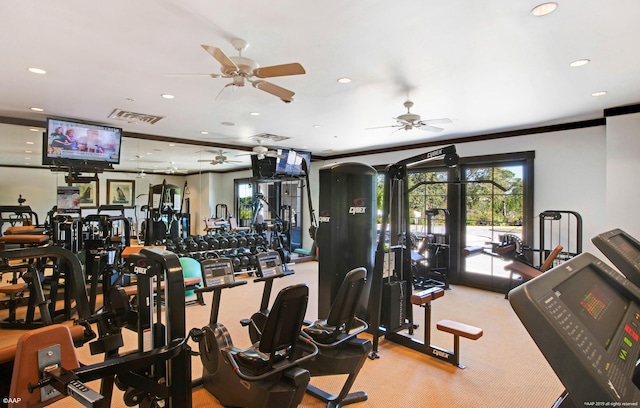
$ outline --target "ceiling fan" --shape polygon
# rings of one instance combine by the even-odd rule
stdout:
[[[170,164],[167,168],[163,169],[157,169],[153,170],[154,173],[158,173],[175,174],[186,174],[188,170],[182,170],[175,166],[175,162],[170,162]]]
[[[199,162],[208,162],[212,165],[215,165],[231,163],[240,163],[240,161],[237,161],[229,160],[227,156],[225,155],[228,154],[221,149],[217,150],[202,150],[203,152],[207,152],[212,153],[216,156],[211,160],[206,159],[200,160],[197,161]]]
[[[233,46],[238,52],[238,56],[228,56],[219,48],[207,45],[200,45],[221,64],[221,75],[213,73],[206,75],[216,78],[229,78],[233,81],[224,86],[223,90],[228,87],[243,87],[247,81],[254,87],[278,97],[285,103],[289,103],[293,101],[294,92],[264,80],[262,78],[270,78],[274,77],[305,74],[306,72],[300,63],[293,63],[262,67],[255,61],[242,56],[242,52],[248,48],[249,43],[241,39],[235,39],[231,41]]]
[[[421,120],[420,115],[409,112],[413,106],[413,102],[408,100],[403,103],[404,107],[407,108],[407,113],[397,116],[399,117],[393,118],[398,122],[394,125],[369,128],[366,130],[373,129],[393,127],[406,130],[418,129],[433,132],[439,132],[445,129],[433,125],[447,124],[452,123],[452,120],[447,118]]]
[[[284,158],[284,155],[279,154],[277,150],[271,150],[267,147],[263,145],[263,139],[259,138],[254,138],[258,142],[258,146],[253,147],[252,151],[249,155],[256,155],[258,160],[262,160],[267,157],[280,158]]]

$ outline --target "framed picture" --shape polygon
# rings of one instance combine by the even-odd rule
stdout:
[[[97,179],[92,181],[83,183],[72,183],[72,186],[79,187],[80,189],[79,196],[80,194],[80,208],[97,208],[99,205],[99,184]]]
[[[135,180],[107,180],[107,205],[122,205],[126,208],[134,208],[135,192]]]

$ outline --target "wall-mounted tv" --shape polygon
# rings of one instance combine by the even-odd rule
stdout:
[[[278,176],[283,176],[296,177],[305,175],[302,165],[303,160],[306,160],[307,168],[311,167],[310,166],[311,154],[308,152],[296,151],[289,149],[278,149],[278,156],[276,159],[276,163],[275,174]]]
[[[119,164],[122,138],[122,129],[105,125],[63,119],[47,118],[47,130],[43,137],[43,146],[42,165],[48,165],[71,166],[75,163],[86,166],[97,166],[108,167],[114,164]]]

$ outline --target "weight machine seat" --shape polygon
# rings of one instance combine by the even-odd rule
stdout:
[[[4,232],[5,235],[14,235],[25,234],[32,235],[43,234],[46,232],[46,228],[37,227],[33,225],[29,225],[27,226],[11,226],[7,228]]]
[[[363,289],[365,285],[367,272],[365,268],[359,267],[348,272],[345,277],[330,309],[328,316],[326,320],[318,320],[303,329],[305,333],[312,337],[317,343],[328,344],[335,342],[340,337],[346,339],[354,323],[355,312]],[[354,337],[355,333],[349,337]]]
[[[42,245],[49,242],[49,236],[45,235],[13,234],[15,235],[7,235],[0,237],[0,242],[7,244],[19,244],[22,246],[35,246]]]
[[[269,372],[275,364],[286,359],[292,360],[295,354],[308,301],[309,290],[305,283],[285,287],[279,292],[265,323],[261,335],[260,340],[247,349],[229,354],[241,367],[247,369],[253,375],[258,375]]]
[[[139,254],[141,250],[145,248],[149,248],[166,249],[166,247],[164,246],[126,246],[122,251],[120,255],[123,259],[127,259],[130,256],[134,254]]]
[[[38,365],[38,351],[54,345],[60,345],[60,366],[68,370],[79,368],[79,363],[76,355],[71,333],[69,327],[59,324],[52,325],[32,330],[22,335],[19,339],[15,349],[14,367],[11,380],[10,396],[21,402],[15,403],[10,403],[8,407],[42,407],[50,404],[64,397],[60,396],[43,402],[40,401],[40,390],[36,389],[33,393],[29,392],[28,385],[37,383],[42,378]],[[81,326],[77,326],[83,330]]]

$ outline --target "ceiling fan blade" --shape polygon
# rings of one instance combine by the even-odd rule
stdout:
[[[434,119],[424,120],[420,122],[423,124],[430,125],[449,124],[450,124],[454,122],[450,119],[448,118],[440,118],[438,119]]]
[[[252,82],[254,87],[278,97],[286,103],[292,102],[295,93],[291,91],[271,83],[266,81],[261,80],[257,80]]]
[[[220,78],[224,76],[218,74],[212,73],[205,74],[197,73],[175,73],[173,74],[165,74],[165,76],[170,77],[193,77],[195,76],[200,77],[204,76],[214,78]]]
[[[423,124],[419,126],[415,126],[415,128],[425,131],[434,132],[440,132],[444,130],[443,128],[432,126]]]
[[[254,69],[253,73],[256,77],[261,78],[266,78],[282,76],[296,75],[305,74],[306,72],[302,65],[298,63],[288,63],[290,64],[275,65],[273,66],[261,67]]]
[[[402,125],[390,125],[386,126],[382,126],[374,127],[365,128],[364,130],[380,129],[385,128],[402,127],[404,126]]]
[[[234,71],[238,71],[239,69],[235,63],[219,48],[207,45],[201,45],[201,47],[211,55],[224,67],[233,69]]]

